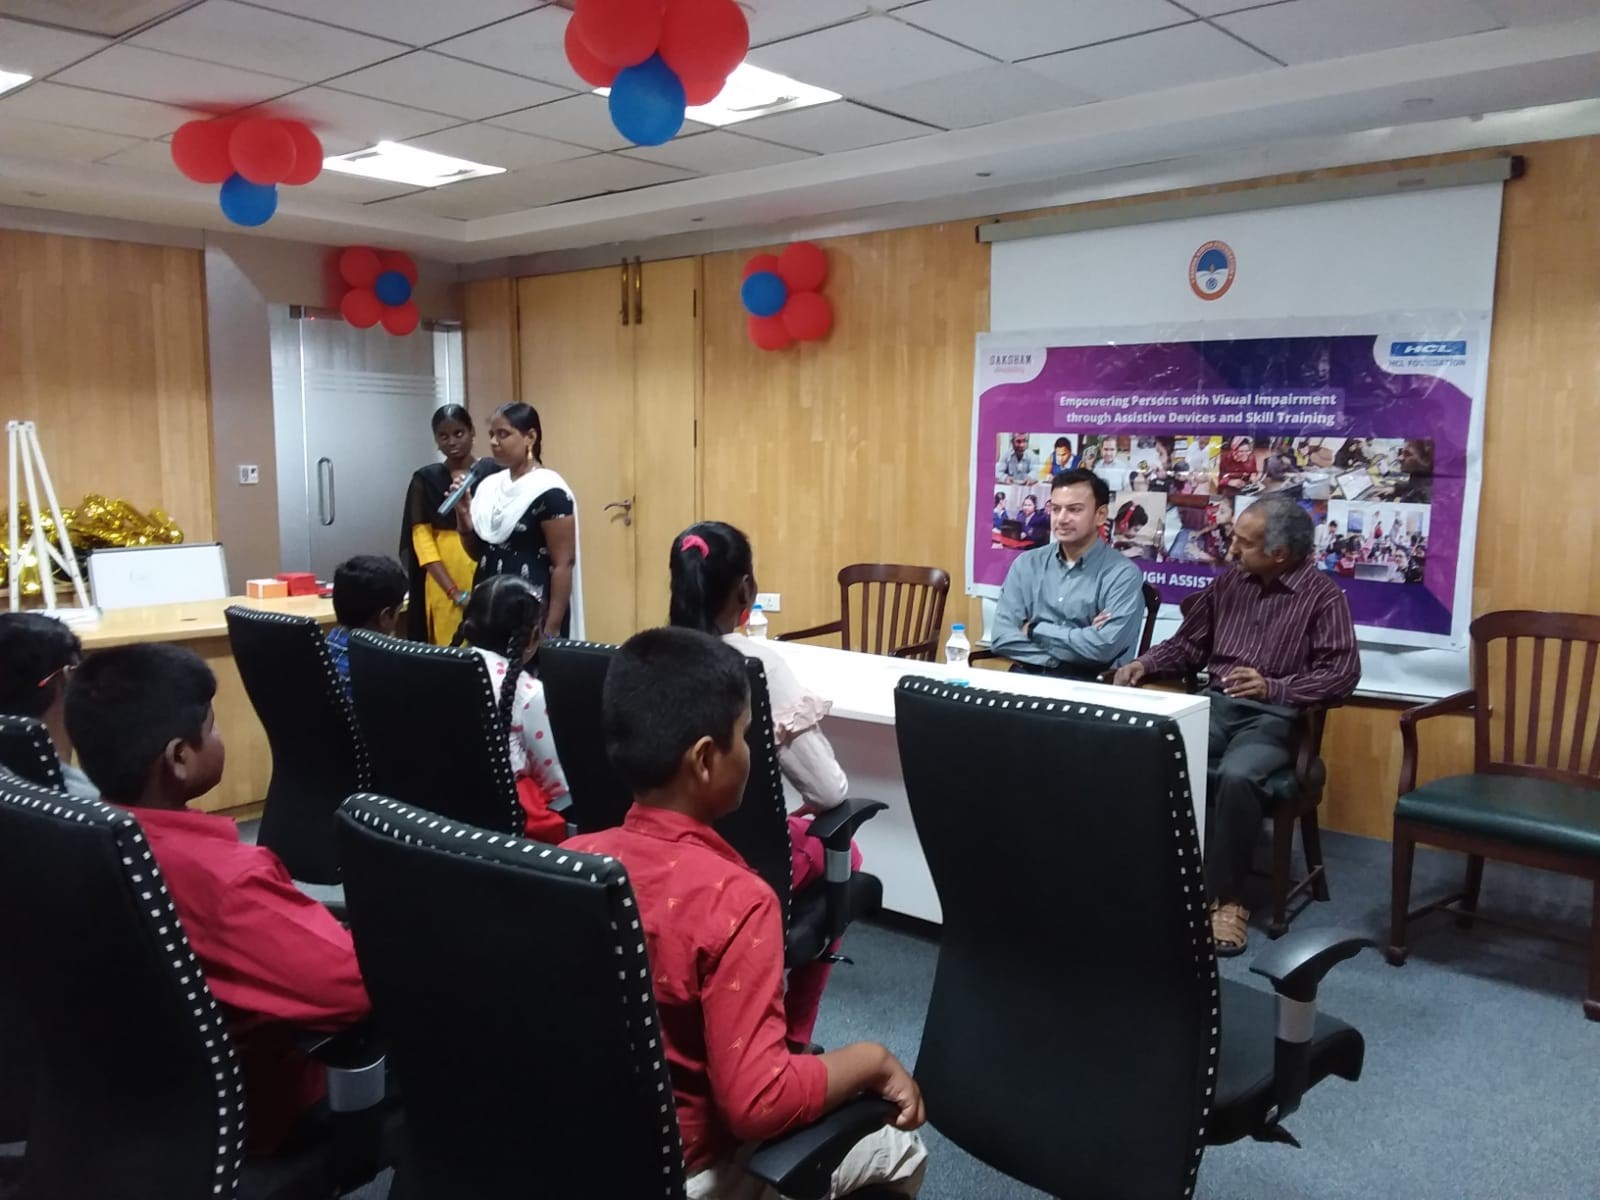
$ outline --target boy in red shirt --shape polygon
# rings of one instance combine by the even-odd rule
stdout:
[[[913,1197],[924,1173],[925,1150],[913,1130],[924,1121],[920,1090],[905,1068],[880,1044],[858,1043],[817,1056],[791,1054],[787,1046],[783,986],[784,946],[780,910],[774,893],[711,826],[740,805],[750,766],[745,732],[752,718],[743,656],[713,637],[687,629],[666,627],[637,634],[620,649],[606,676],[603,701],[603,730],[611,763],[634,792],[635,802],[621,827],[569,840],[568,848],[615,856],[627,867],[643,923],[685,1155],[689,1200],[776,1200],[776,1194],[738,1167],[745,1146],[807,1125],[862,1093],[879,1094],[900,1106],[895,1122],[860,1142],[834,1174],[831,1197],[872,1185]]]
[[[271,1153],[325,1094],[322,1068],[297,1048],[301,1030],[331,1031],[356,1023],[371,1013],[350,935],[323,906],[300,892],[277,856],[267,848],[241,843],[233,819],[187,810],[186,804],[213,789],[223,775],[224,749],[212,708],[216,680],[202,659],[186,649],[168,644],[136,644],[104,650],[89,657],[71,678],[66,699],[66,723],[81,762],[106,801],[128,808],[137,818],[164,877],[185,933],[228,1022],[245,1080],[247,1148],[251,1154]]]

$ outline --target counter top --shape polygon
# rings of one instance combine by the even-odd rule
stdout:
[[[332,600],[314,596],[261,600],[243,597],[119,609],[105,612],[96,626],[76,629],[85,649],[90,650],[140,642],[178,642],[228,636],[224,609],[236,605],[311,617],[326,626],[333,623]]]

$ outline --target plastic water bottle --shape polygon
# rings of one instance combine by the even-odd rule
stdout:
[[[762,605],[757,603],[752,608],[746,623],[746,637],[766,640],[768,632],[768,620],[763,611]]]
[[[970,665],[971,646],[966,634],[964,624],[959,623],[952,626],[952,631],[945,647],[947,665],[965,668]]]

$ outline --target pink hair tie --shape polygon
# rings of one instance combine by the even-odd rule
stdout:
[[[696,534],[687,534],[680,541],[680,551],[685,552],[691,549],[698,549],[703,559],[709,556],[709,545],[702,537]]]

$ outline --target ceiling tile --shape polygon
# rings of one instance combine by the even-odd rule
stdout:
[[[850,96],[889,89],[986,66],[993,61],[983,55],[887,17],[877,16],[790,39],[752,51],[748,60],[761,67]]]
[[[1192,15],[1164,0],[1074,0],[1070,4],[1055,0],[984,0],[980,5],[967,0],[927,0],[896,11],[896,17],[1009,62],[1120,37],[1192,20]]]
[[[843,101],[824,105],[782,113],[744,123],[739,127],[749,135],[822,154],[834,153],[940,132],[925,125]]]
[[[292,194],[322,199],[344,200],[360,204],[371,203],[418,191],[414,185],[366,178],[325,170],[309,184],[294,186]]]
[[[1600,0],[1477,0],[1478,4],[1490,15],[1507,26],[1516,27],[1559,22],[1600,16]]]
[[[472,219],[520,211],[605,193],[670,182],[687,177],[687,173],[663,166],[603,154],[515,173],[464,182],[387,202],[396,207],[426,211],[438,216]]]
[[[0,153],[17,154],[44,158],[86,163],[136,144],[135,140],[123,136],[76,128],[23,118],[8,118],[0,121]]]
[[[0,0],[0,11],[24,19],[88,33],[120,37],[170,12],[183,7],[193,0]]]
[[[115,45],[55,75],[52,81],[175,105],[217,111],[257,103],[293,90],[296,84],[291,80],[185,58],[127,45]]]
[[[43,27],[0,17],[0,70],[26,73],[40,79],[109,45],[107,39]]]
[[[1178,0],[1187,8],[1202,17],[1209,17],[1255,7],[1288,2],[1290,0]]]
[[[39,82],[0,98],[0,121],[20,117],[135,137],[156,138],[170,134],[182,124],[196,116],[193,112],[172,106],[47,82]]]
[[[330,81],[325,86],[475,120],[540,104],[571,94],[566,89],[427,51],[418,51]]]
[[[447,3],[398,3],[394,0],[338,0],[336,5],[327,0],[251,0],[259,6],[298,16],[313,18],[339,27],[395,40],[414,46],[424,46],[516,15],[541,6],[528,0],[451,0]]]
[[[853,19],[867,13],[869,8],[865,0],[745,0],[744,5],[751,33],[751,44],[757,46]]]
[[[1327,0],[1296,0],[1286,4],[1256,9],[1218,18],[1217,23],[1251,44],[1289,64],[1337,58],[1434,41],[1496,28],[1498,23],[1477,5],[1459,0]]]
[[[587,148],[516,132],[486,123],[463,125],[408,140],[409,144],[428,150],[514,171],[551,162],[587,156],[592,152]]]
[[[228,0],[208,0],[130,39],[131,44],[234,67],[268,73],[307,82],[316,82],[403,53],[402,45]]]
[[[617,132],[611,121],[607,99],[589,93],[493,118],[494,125],[587,147],[597,150],[613,150],[631,147],[632,143]],[[703,130],[707,126],[691,121],[685,121],[680,137]]]
[[[347,152],[333,147],[341,140],[355,143],[350,149],[362,148],[383,140],[399,141],[450,126],[457,122],[451,117],[322,87],[313,87],[296,92],[271,107],[274,114],[304,119],[321,137],[330,153]]]
[[[581,91],[591,87],[573,72],[565,57],[564,34],[570,15],[566,9],[553,5],[475,32],[437,44],[431,49],[451,56]]]
[[[641,147],[628,151],[628,156],[708,175],[728,173],[794,161],[812,156],[805,151],[778,145],[724,130],[712,130],[704,133],[678,138],[660,147]]]
[[[977,126],[1029,114],[1066,108],[1093,100],[1097,97],[1051,78],[1044,77],[1019,66],[996,64],[976,70],[860,97],[864,102],[900,115],[949,129]]]
[[[1053,78],[1100,99],[1110,99],[1278,68],[1276,62],[1204,23],[1194,23],[1027,61],[1025,68]]]
[[[177,171],[170,158],[170,142],[153,140],[135,143],[113,153],[101,157],[98,161],[103,164],[112,165],[122,168],[176,175]]]

